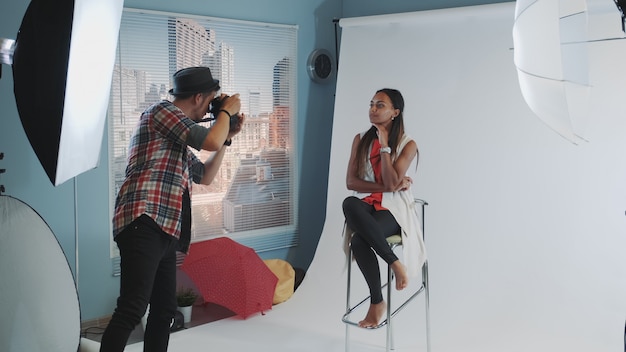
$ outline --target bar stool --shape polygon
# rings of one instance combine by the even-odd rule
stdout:
[[[422,285],[414,292],[397,308],[392,313],[392,287],[391,283],[394,277],[390,264],[387,267],[387,282],[380,288],[387,288],[387,302],[386,319],[381,322],[376,326],[367,329],[377,329],[387,325],[386,336],[386,352],[395,349],[393,339],[392,322],[392,318],[411,301],[420,294],[424,292],[425,302],[426,338],[427,352],[431,352],[430,343],[430,328],[429,305],[428,263],[426,260],[422,267]],[[371,296],[370,295],[352,307],[350,301],[351,281],[352,251],[350,250],[348,255],[346,312],[341,319],[346,324],[345,341],[345,351],[348,352],[350,343],[349,338],[349,326],[358,326],[358,322],[350,320],[350,314],[361,305],[369,300]],[[387,238],[387,242],[393,251],[397,247],[402,246],[402,238],[400,233]],[[415,198],[415,204],[421,207],[421,221],[422,233],[424,236],[424,209],[428,204],[426,201]]]

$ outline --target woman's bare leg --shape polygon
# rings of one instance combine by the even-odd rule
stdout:
[[[406,267],[399,261],[401,260],[396,260],[391,264],[391,268],[395,276],[396,288],[397,290],[401,290],[407,287],[408,283],[408,275],[406,269]]]
[[[370,304],[367,314],[364,320],[363,320],[358,323],[359,327],[366,328],[370,327],[374,327],[378,325],[386,311],[386,301],[381,302],[376,304]]]
[[[365,318],[358,323],[359,327],[365,328],[377,326],[383,317],[386,311],[386,303],[387,302],[383,301],[375,304],[371,303]],[[391,264],[391,268],[395,275],[396,287],[397,290],[401,290],[407,287],[408,283],[408,276],[406,271],[406,267],[399,261],[401,260],[396,260]]]

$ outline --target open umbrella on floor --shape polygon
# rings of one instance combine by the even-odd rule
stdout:
[[[206,302],[210,302],[224,306],[245,319],[251,314],[271,309],[276,286],[278,279],[253,249],[238,243],[226,237],[195,243],[190,246],[190,250],[181,267],[194,283]]]

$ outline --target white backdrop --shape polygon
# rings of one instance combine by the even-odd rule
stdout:
[[[626,181],[626,123],[619,105],[624,101],[626,69],[620,66],[626,56],[626,49],[597,42],[592,51],[593,118],[587,136],[590,142],[575,146],[556,134],[531,113],[520,93],[513,59],[512,34],[514,3],[340,20],[342,33],[335,113],[333,122],[327,210],[324,229],[314,259],[300,288],[291,299],[264,315],[241,319],[227,319],[173,334],[169,351],[185,351],[201,345],[224,351],[342,351],[344,327],[340,320],[345,307],[345,274],[340,234],[343,221],[341,202],[349,193],[345,186],[345,176],[352,137],[369,126],[367,111],[370,100],[378,88],[389,87],[401,89],[406,101],[405,118],[409,133],[416,139],[421,155],[414,186],[415,195],[428,201],[425,220],[430,272],[433,352],[555,352],[616,352],[622,349],[626,302],[625,207]],[[397,351],[425,351],[423,300],[418,299],[398,315]],[[377,332],[351,329],[353,351],[379,351],[384,345],[384,328]],[[356,291],[366,290],[358,273]],[[126,350],[141,351],[139,344]]]
[[[430,202],[426,217],[426,242],[430,263],[433,346],[434,351],[619,351],[622,347],[626,302],[625,208],[626,162],[626,115],[624,111],[626,42],[595,43],[591,48],[591,77],[594,93],[588,143],[575,147],[540,122],[529,110],[520,93],[513,58],[512,28],[515,3],[501,4],[355,19],[341,20],[342,33],[328,199],[329,215],[336,211],[341,203],[338,195],[345,194],[344,174],[351,138],[357,131],[367,128],[367,105],[377,88],[392,87],[402,91],[406,101],[405,118],[409,133],[416,139],[420,152],[420,163],[415,181],[415,195]]]

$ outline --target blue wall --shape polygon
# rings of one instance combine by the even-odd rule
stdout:
[[[440,0],[419,1],[411,0],[388,0],[383,2],[371,0],[246,0],[214,2],[210,6],[200,0],[165,1],[161,0],[127,0],[124,5],[128,7],[256,21],[299,25],[298,46],[298,152],[300,168],[300,186],[299,219],[300,245],[290,250],[261,253],[263,258],[284,258],[297,267],[307,268],[313,257],[324,224],[332,118],[334,103],[335,83],[317,84],[310,81],[305,70],[305,63],[310,52],[316,48],[325,48],[335,55],[335,35],[334,18],[351,17],[500,2],[504,1]],[[21,126],[13,94],[13,83],[10,67],[5,65],[0,83],[0,106],[4,107],[0,115],[0,151],[6,155],[0,166],[8,171],[0,176],[0,184],[5,185],[7,194],[26,202],[38,212],[56,235],[74,272],[76,255],[75,236],[78,227],[79,248],[78,283],[82,320],[92,319],[111,314],[119,288],[119,278],[112,277],[109,253],[109,213],[107,147],[105,135],[99,166],[57,187],[52,186],[33,151]],[[29,0],[16,0],[4,3],[0,16],[0,38],[15,38]]]
[[[377,0],[342,0],[342,17],[355,17],[396,13],[429,10],[449,8],[468,6],[510,2],[506,0],[419,0],[387,0],[383,1]]]

